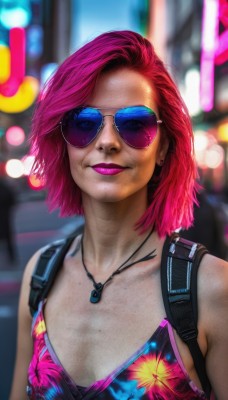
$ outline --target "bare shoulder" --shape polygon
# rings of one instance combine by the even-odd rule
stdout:
[[[198,285],[199,323],[200,330],[204,335],[206,339],[206,363],[208,375],[217,398],[221,400],[226,400],[228,391],[227,368],[228,370],[228,262],[209,255],[205,255],[200,265]]]
[[[21,300],[25,298],[28,303],[28,299],[30,290],[30,284],[31,278],[37,262],[39,258],[41,253],[42,253],[43,249],[39,249],[30,259],[27,264],[24,271],[22,281],[20,298]]]
[[[199,270],[199,276],[198,287],[199,297],[203,304],[208,307],[209,305],[211,311],[216,308],[218,312],[218,306],[223,307],[228,306],[228,262],[224,260],[220,259],[209,254],[208,254],[203,257]]]
[[[29,364],[31,360],[33,347],[31,334],[31,330],[32,318],[30,313],[28,301],[29,297],[30,287],[30,282],[33,271],[40,254],[41,250],[39,250],[32,256],[25,268],[22,281],[20,295],[18,311],[17,347],[16,358],[15,364],[14,374],[10,397],[10,400],[16,400],[19,398],[22,400],[27,399],[26,391],[27,377],[27,372]]]

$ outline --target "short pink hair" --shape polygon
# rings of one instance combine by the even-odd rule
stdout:
[[[153,47],[149,41],[137,33],[130,31],[113,31],[102,34],[78,50],[66,59],[48,83],[37,104],[33,119],[31,140],[33,152],[37,155],[34,169],[39,176],[45,179],[48,192],[48,199],[50,211],[60,207],[60,216],[67,216],[83,214],[80,189],[75,183],[71,175],[68,156],[65,143],[60,132],[59,123],[66,112],[80,105],[84,105],[92,94],[96,81],[100,74],[106,70],[124,67],[133,69],[150,79],[157,96],[157,104],[159,117],[164,122],[161,126],[162,132],[169,140],[169,148],[162,168],[156,166],[155,171],[148,185],[148,196],[149,202],[147,210],[141,217],[136,226],[140,232],[144,232],[151,226],[155,226],[160,237],[170,233],[179,227],[187,228],[191,225],[193,218],[193,204],[195,200],[197,186],[196,182],[197,170],[193,155],[193,134],[189,114],[176,86],[166,69],[163,63],[156,54]]]

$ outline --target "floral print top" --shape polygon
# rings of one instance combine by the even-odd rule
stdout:
[[[206,399],[204,392],[196,387],[189,377],[180,358],[175,342],[172,329],[168,321],[164,319],[148,341],[125,362],[114,371],[103,379],[95,382],[86,388],[82,388],[75,383],[63,368],[54,351],[49,340],[45,323],[43,310],[44,306],[44,302],[42,301],[37,312],[34,316],[32,330],[32,334],[34,345],[33,357],[29,366],[27,393],[28,399],[35,400],[58,400],[62,399],[71,400],[87,399],[124,400],[132,399],[169,400],[183,400]]]

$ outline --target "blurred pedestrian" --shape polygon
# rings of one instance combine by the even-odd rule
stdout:
[[[182,237],[195,242],[201,243],[207,247],[211,254],[222,259],[226,259],[227,255],[227,246],[225,240],[225,216],[219,208],[218,204],[214,204],[208,199],[207,195],[204,191],[200,191],[197,195],[198,205],[194,203],[194,222],[192,226],[187,230],[182,230],[181,235]]]
[[[17,201],[16,197],[16,193],[13,188],[6,179],[6,178],[0,175],[0,240],[4,245],[10,263],[14,263],[16,260],[16,252],[15,235],[13,223],[13,215],[15,206]]]

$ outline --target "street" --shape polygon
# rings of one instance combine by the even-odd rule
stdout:
[[[9,264],[3,243],[0,243],[0,400],[8,400],[12,377],[15,357],[17,322],[17,314],[18,300],[21,280],[24,268],[27,262],[34,252],[51,241],[65,236],[72,232],[81,218],[59,218],[57,212],[50,214],[47,209],[46,203],[40,199],[35,201],[25,202],[21,203],[16,207],[14,219],[15,235],[18,259],[15,265]]]

